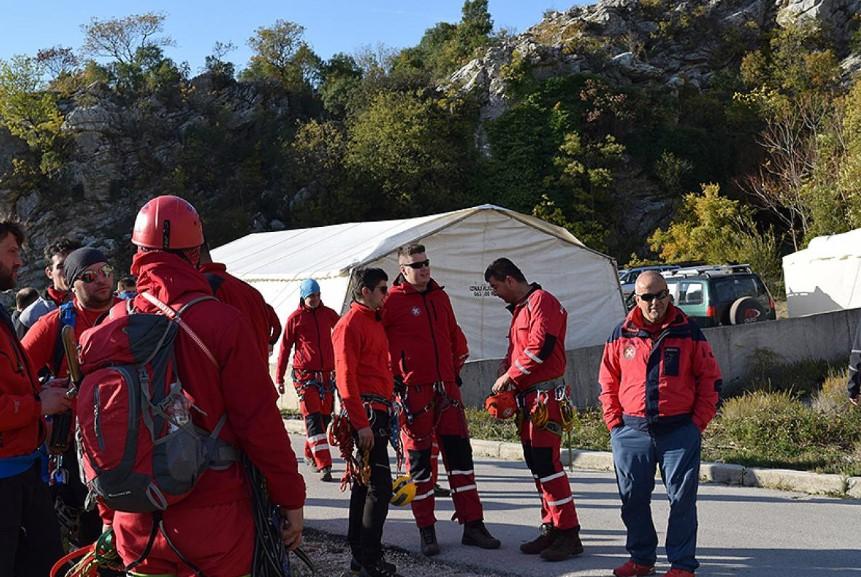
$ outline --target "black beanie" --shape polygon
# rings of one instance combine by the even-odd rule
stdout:
[[[100,250],[90,247],[83,247],[73,251],[66,256],[64,263],[64,278],[68,287],[71,288],[75,279],[90,266],[97,263],[107,262],[107,259]]]

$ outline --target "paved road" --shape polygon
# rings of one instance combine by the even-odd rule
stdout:
[[[699,576],[799,577],[861,575],[861,502],[770,490],[702,484],[699,502]],[[625,561],[624,527],[619,517],[619,504],[613,474],[579,470],[569,474],[582,527],[581,535],[586,551],[581,557],[560,563],[548,563],[520,553],[517,545],[534,537],[538,522],[538,503],[531,477],[522,463],[481,459],[476,462],[477,480],[484,505],[486,522],[492,533],[503,541],[502,550],[486,551],[460,545],[461,526],[449,520],[454,510],[450,499],[437,499],[437,534],[443,551],[438,560],[486,572],[544,577],[578,576],[610,576],[612,568]],[[336,535],[345,535],[349,493],[340,493],[338,483],[321,483],[300,464],[309,486],[305,516],[307,525]],[[418,533],[409,509],[392,507],[385,528],[384,543],[419,553]],[[663,542],[667,509],[664,491],[657,489],[653,506],[659,541]],[[293,435],[295,451],[301,456],[301,437]],[[658,569],[668,569],[660,549]],[[339,477],[343,469],[341,460],[334,465]]]

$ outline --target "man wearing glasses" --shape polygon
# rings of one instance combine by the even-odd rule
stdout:
[[[696,498],[698,485],[702,433],[715,414],[721,386],[720,371],[709,344],[696,324],[670,302],[667,284],[660,274],[650,271],[639,275],[635,287],[636,306],[614,331],[605,346],[599,377],[604,419],[610,432],[618,488],[622,501],[621,515],[627,529],[626,547],[631,559],[613,571],[616,577],[635,577],[655,574],[657,537],[651,515],[650,502],[655,483],[656,466],[660,466],[670,505],[670,511],[665,545],[670,568],[664,577],[692,577],[699,564],[695,557],[697,526]]]
[[[416,485],[416,496],[412,503],[412,510],[419,530],[422,553],[429,557],[440,552],[435,533],[433,460],[432,447],[434,440],[438,439],[448,474],[457,520],[464,525],[462,544],[488,549],[500,548],[500,542],[489,533],[483,522],[483,511],[475,480],[472,452],[460,389],[457,384],[458,374],[468,355],[467,341],[458,325],[448,295],[431,277],[430,264],[424,245],[412,244],[399,248],[398,255],[400,274],[394,282],[383,310],[383,323],[388,337],[392,366],[403,411],[401,418],[404,446],[409,462],[409,472]]]
[[[21,341],[37,373],[63,378],[69,375],[60,332],[65,325],[74,326],[76,342],[84,331],[94,326],[99,318],[114,304],[120,301],[113,293],[114,280],[113,269],[102,252],[92,247],[83,247],[73,251],[66,256],[63,266],[64,284],[69,287],[74,298],[38,319]],[[97,511],[84,512],[84,503],[87,491],[79,479],[76,450],[72,447],[61,456],[52,456],[52,486],[59,517],[70,534],[66,536],[75,547],[83,547],[95,541],[101,534],[102,523]]]
[[[336,384],[359,450],[359,460],[362,467],[366,466],[370,469],[366,479],[353,478],[349,508],[348,541],[352,553],[351,568],[361,577],[397,577],[396,567],[383,559],[381,540],[392,492],[392,480],[387,447],[391,431],[393,381],[389,359],[389,347],[379,312],[386,298],[388,277],[382,269],[368,268],[356,272],[352,303],[349,310],[336,324],[332,336],[335,361]]]

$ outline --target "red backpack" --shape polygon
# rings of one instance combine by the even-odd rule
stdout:
[[[88,486],[108,508],[120,511],[150,512],[163,510],[186,496],[207,468],[226,468],[239,458],[238,450],[217,438],[227,418],[223,415],[212,432],[200,429],[191,422],[189,410],[194,408],[179,379],[173,347],[179,330],[185,331],[217,367],[217,362],[205,345],[181,318],[182,313],[195,304],[215,298],[205,295],[191,300],[175,311],[148,293],[142,293],[143,297],[158,307],[164,314],[150,314],[128,310],[128,314],[108,319],[96,328],[85,332],[81,340],[81,362],[85,375],[78,392],[77,407],[81,461]]]

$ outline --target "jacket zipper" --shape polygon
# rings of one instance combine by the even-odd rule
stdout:
[[[316,328],[317,344],[317,353],[320,357],[320,371],[322,372],[323,369],[322,364],[322,348],[319,321],[316,314],[317,310],[316,308],[311,310],[312,314],[314,318]]]
[[[431,319],[430,312],[426,296],[427,292],[421,293],[426,314],[428,321],[432,341],[434,350],[436,363],[435,366],[437,377],[437,381],[442,381],[439,368],[440,360],[437,342],[436,342],[433,323]]]

